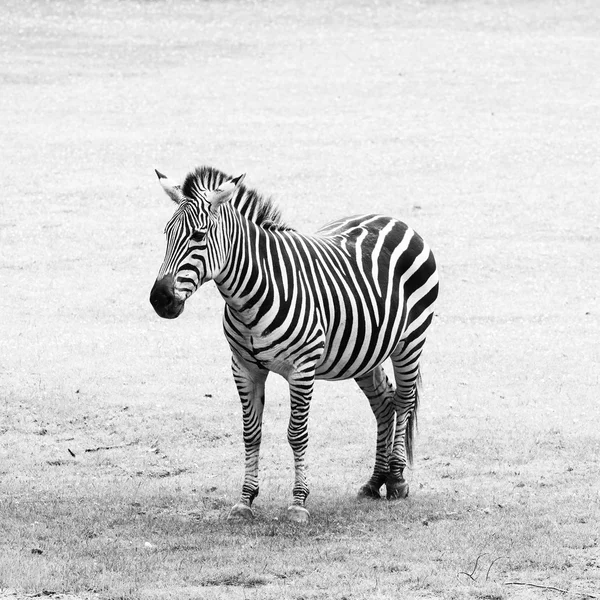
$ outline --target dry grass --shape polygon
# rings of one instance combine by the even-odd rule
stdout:
[[[0,598],[47,593],[105,599],[228,598],[252,599],[525,598],[555,597],[558,592],[503,584],[520,580],[568,590],[570,599],[600,593],[600,437],[598,432],[600,231],[597,220],[600,142],[598,10],[594,2],[379,3],[325,2],[310,7],[290,2],[10,2],[6,3],[5,53],[0,59],[3,191],[0,217]],[[282,521],[292,482],[291,453],[285,441],[287,402],[283,381],[269,379],[258,517],[254,523],[231,524],[225,518],[238,493],[242,475],[241,418],[220,323],[221,301],[214,287],[203,288],[176,322],[159,321],[147,301],[162,256],[162,229],[172,209],[154,180],[153,166],[179,178],[199,162],[248,175],[248,183],[276,196],[289,223],[308,232],[336,216],[374,210],[406,219],[432,244],[440,263],[442,290],[436,323],[425,354],[425,389],[411,495],[405,503],[357,503],[353,497],[371,468],[375,430],[368,406],[353,383],[317,385],[310,425],[311,524],[302,528]]]

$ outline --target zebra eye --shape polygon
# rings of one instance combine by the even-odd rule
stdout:
[[[197,242],[201,242],[204,238],[206,234],[205,232],[199,230],[195,230],[192,234],[190,238],[192,241]]]

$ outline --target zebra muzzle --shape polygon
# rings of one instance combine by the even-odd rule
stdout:
[[[185,304],[183,300],[176,296],[174,288],[174,281],[172,275],[167,275],[160,280],[156,280],[150,294],[150,301],[155,311],[160,317],[170,319],[178,317],[183,311]]]

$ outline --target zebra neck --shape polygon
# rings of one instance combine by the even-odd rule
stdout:
[[[260,317],[259,312],[260,307],[268,297],[272,296],[274,284],[268,274],[268,265],[273,239],[280,233],[266,230],[245,218],[241,217],[232,221],[230,231],[224,232],[229,239],[230,245],[224,265],[220,272],[219,276],[215,278],[215,282],[223,298],[239,320],[247,324],[254,322]]]

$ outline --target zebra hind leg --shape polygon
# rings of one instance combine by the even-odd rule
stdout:
[[[420,379],[419,364],[420,346],[410,352],[402,351],[402,353],[391,357],[394,369],[396,388],[393,398],[393,402],[396,413],[396,423],[393,447],[390,460],[390,470],[386,483],[387,498],[391,500],[405,498],[409,492],[409,486],[404,477],[404,470],[407,465],[412,463],[413,443],[416,426]]]
[[[393,402],[394,389],[382,367],[379,366],[361,377],[356,378],[356,382],[367,397],[377,422],[377,435],[375,464],[373,473],[367,483],[362,486],[358,493],[358,498],[381,498],[380,489],[388,480],[390,473],[390,467],[389,462],[392,451],[392,445],[394,433],[395,413]]]

